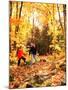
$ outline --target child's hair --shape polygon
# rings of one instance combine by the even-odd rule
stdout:
[[[18,48],[21,49],[23,47],[21,46]]]
[[[22,48],[22,46],[20,46],[16,49],[18,50]]]

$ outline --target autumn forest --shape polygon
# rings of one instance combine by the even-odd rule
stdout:
[[[26,2],[10,1],[9,4],[9,46],[10,44],[9,51],[9,74],[10,72],[9,79],[9,88],[25,88],[44,87],[55,86],[59,86],[66,85],[66,5],[64,4],[54,4],[35,2]]]

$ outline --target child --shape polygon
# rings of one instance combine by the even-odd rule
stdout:
[[[17,51],[18,63],[18,67],[20,64],[20,60],[23,59],[26,64],[26,58],[23,56],[25,55],[21,46],[20,46]]]

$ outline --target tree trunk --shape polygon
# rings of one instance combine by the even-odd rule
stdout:
[[[9,4],[10,12],[9,10],[10,14],[10,19],[12,15],[12,4],[11,0]]]
[[[22,1],[21,3],[19,15],[19,20],[21,18],[21,14],[23,3]],[[16,9],[17,7],[16,18],[18,18],[18,4],[17,2]],[[17,25],[16,27],[16,31],[17,33],[19,29],[19,25]]]
[[[10,9],[9,14],[9,21],[11,19],[12,15],[12,2],[10,0],[9,5],[9,11]],[[9,47],[11,53],[11,34],[9,37]],[[11,33],[11,24],[10,22],[9,31],[10,29],[9,33]]]
[[[66,45],[66,5],[64,3],[63,7],[63,11],[64,19],[64,32],[65,44]],[[66,46],[65,48],[66,51]]]
[[[21,14],[22,10],[23,2],[21,2],[20,11],[18,16],[18,1],[16,4],[16,19],[20,19],[21,18]],[[19,32],[19,25],[20,24],[16,25],[15,32],[15,38],[17,35],[18,30]],[[16,40],[14,43],[14,47],[16,50]]]
[[[64,21],[64,31],[66,31],[66,5],[63,5],[63,9]]]
[[[20,12],[19,15],[19,19],[21,16],[22,9],[23,3],[24,2],[21,2]]]
[[[64,29],[62,24],[61,19],[59,8],[58,4],[57,3],[57,8],[59,17],[59,21],[62,29],[63,35],[64,33]]]
[[[18,17],[18,2],[16,2],[16,20]]]

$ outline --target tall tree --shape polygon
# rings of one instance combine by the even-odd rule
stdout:
[[[18,17],[18,2],[16,2],[16,20]]]
[[[64,34],[64,30],[61,19],[60,13],[60,9],[58,4],[57,3],[57,7],[59,18],[60,25],[62,29],[63,34]]]
[[[63,11],[64,19],[64,32],[65,44],[66,45],[66,5],[64,3],[63,7]],[[66,46],[65,48],[66,51]]]
[[[64,19],[64,32],[66,29],[66,5],[64,3],[63,7],[63,11]]]
[[[21,2],[20,9],[20,10],[18,8],[18,6],[19,2],[16,2],[16,19],[19,19],[20,21],[21,15],[22,10],[23,2]],[[19,32],[19,24],[17,24],[15,30],[15,38],[17,35],[18,30]],[[16,50],[16,41],[14,41],[14,47]],[[18,11],[19,11],[21,11],[19,13],[18,15]]]
[[[12,15],[12,4],[11,0],[9,4],[10,12],[9,10],[10,14],[10,19]]]
[[[9,4],[9,11],[10,9],[9,14],[9,20],[12,16],[12,1],[10,1]],[[10,53],[11,51],[11,34],[9,40],[10,48]],[[10,31],[9,32],[11,33],[11,22],[9,28]]]
[[[19,15],[18,17],[18,3],[17,1],[16,8],[16,20],[19,16],[19,20],[21,18],[21,14],[22,10],[23,2],[21,2],[20,10]],[[17,33],[19,29],[19,25],[17,25],[16,27],[16,31]]]
[[[21,16],[22,9],[23,3],[24,2],[21,2],[20,10],[19,15],[19,19]]]

